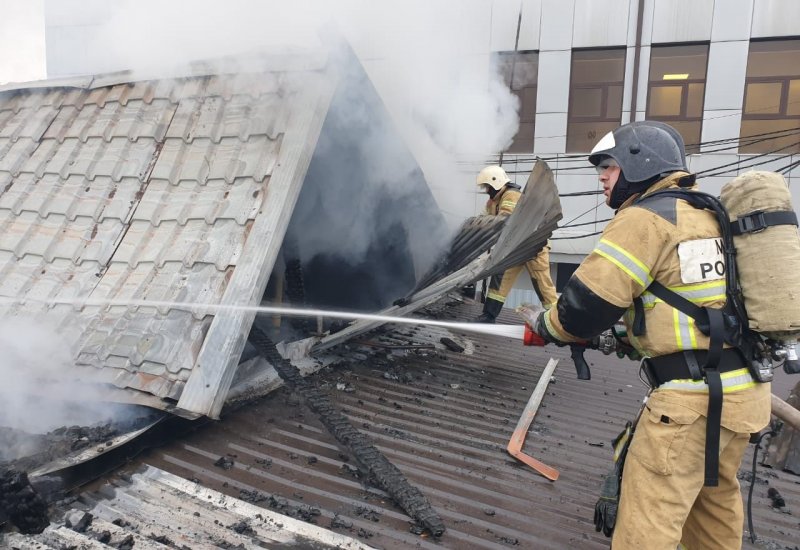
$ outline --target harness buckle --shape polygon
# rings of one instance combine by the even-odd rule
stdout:
[[[736,222],[738,229],[741,234],[752,233],[757,233],[764,230],[768,227],[764,211],[756,211],[737,219]]]
[[[641,360],[640,366],[640,372],[643,372],[648,385],[653,389],[655,389],[659,387],[661,383],[656,375],[654,367],[650,361],[646,357]]]

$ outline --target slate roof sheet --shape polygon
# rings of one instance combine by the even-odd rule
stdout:
[[[332,92],[331,78],[323,63],[295,73],[268,70],[251,74],[211,75],[152,81],[124,82],[124,75],[0,91],[0,297],[0,314],[46,318],[72,334],[75,369],[70,378],[144,392],[157,398],[147,403],[169,409],[180,398],[213,323],[213,311],[170,308],[84,307],[40,303],[73,299],[182,301],[220,304],[238,271],[248,271],[249,295],[226,299],[251,305],[260,298],[257,286],[265,284],[288,221],[275,213],[284,208],[292,210]],[[276,250],[248,257],[243,269],[242,257],[255,226],[262,247]],[[273,205],[266,200],[275,171],[283,170],[284,191],[272,193]],[[187,413],[215,414],[213,407],[195,404]],[[218,391],[228,391],[223,379]],[[317,117],[309,124],[307,111]]]

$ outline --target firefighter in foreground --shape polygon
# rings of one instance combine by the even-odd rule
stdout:
[[[549,265],[549,244],[545,246],[538,255],[524,264],[510,268],[501,275],[496,275],[491,278],[482,313],[475,321],[482,323],[494,323],[502,309],[507,297],[522,269],[526,268],[530,276],[533,287],[543,307],[547,309],[554,305],[557,299],[556,289],[550,276]],[[496,166],[487,166],[477,176],[477,186],[489,195],[484,214],[506,217],[513,212],[521,196],[520,187],[511,182],[503,168]]]
[[[644,358],[643,367],[653,388],[640,417],[627,453],[618,504],[609,508],[617,513],[596,515],[597,528],[613,534],[613,549],[646,549],[704,548],[736,549],[742,547],[743,511],[737,473],[751,433],[764,429],[770,418],[770,383],[757,383],[737,349],[725,346],[715,369],[704,369],[709,358],[710,341],[694,320],[648,291],[654,281],[697,305],[719,310],[725,303],[724,269],[704,269],[708,263],[718,266],[721,258],[715,246],[721,230],[712,212],[691,207],[685,200],[667,196],[644,199],[656,191],[669,188],[694,188],[694,176],[688,173],[682,138],[673,128],[662,123],[645,121],[625,124],[602,138],[588,158],[597,169],[608,205],[617,211],[592,252],[581,264],[563,290],[556,307],[541,313],[532,327],[544,340],[558,344],[590,340],[623,317],[631,344]],[[720,395],[721,417],[714,421],[708,383],[712,383],[711,395]]]

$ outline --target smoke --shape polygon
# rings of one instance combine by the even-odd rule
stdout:
[[[188,63],[209,59],[228,64],[230,69],[247,70],[255,56],[323,52],[326,42],[324,29],[333,29],[352,45],[424,173],[439,206],[453,228],[476,210],[473,166],[508,146],[518,127],[519,100],[508,89],[492,61],[489,45],[492,3],[487,1],[465,3],[460,0],[397,0],[393,1],[355,0],[302,0],[294,3],[275,0],[126,0],[82,9],[106,13],[101,25],[85,27],[88,43],[84,52],[73,52],[85,56],[84,70],[91,73],[130,70],[145,76],[169,76],[184,73]],[[470,159],[473,165],[465,169],[463,159]],[[80,11],[83,4],[77,2],[73,11]]]
[[[317,234],[315,249],[302,251],[306,256],[340,247],[353,266],[366,258],[374,235],[381,232],[397,237],[397,242],[384,242],[385,246],[404,246],[405,238],[416,259],[413,268],[418,276],[442,251],[454,230],[484,202],[476,197],[474,178],[483,161],[509,145],[518,127],[519,99],[508,90],[489,49],[492,2],[435,1],[313,0],[290,2],[271,0],[124,0],[102,6],[102,23],[87,28],[86,73],[132,70],[138,77],[166,77],[185,74],[188,65],[199,61],[214,62],[219,70],[256,70],[261,55],[330,54],[331,34],[343,38],[354,51],[391,118],[390,125],[381,120],[363,132],[351,165],[340,162],[328,170],[328,178],[349,177],[349,171],[360,170],[372,188],[368,195],[330,197],[321,205],[331,216],[306,216],[304,232]],[[376,212],[342,231],[331,231],[332,219],[354,206],[367,213],[383,197],[408,206],[402,210],[408,235],[390,229],[396,220]],[[335,116],[349,122],[348,132],[358,125],[366,128],[376,109],[366,110],[357,96],[340,100]],[[421,197],[417,183],[421,175],[427,183],[433,204],[447,227],[438,227],[427,208],[420,208]],[[399,135],[413,157],[398,155],[394,135]]]
[[[66,334],[53,323],[43,320],[24,317],[0,319],[0,421],[0,427],[40,434],[62,426],[79,425],[90,425],[116,416],[124,417],[123,406],[106,403],[91,399],[87,400],[87,391],[91,391],[87,385],[80,386],[82,400],[76,400],[76,384],[70,342],[77,341],[77,334]],[[7,443],[0,438],[0,446],[9,447]]]

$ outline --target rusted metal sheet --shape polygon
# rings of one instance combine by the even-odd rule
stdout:
[[[609,548],[609,540],[594,531],[592,516],[601,481],[611,464],[611,440],[638,409],[645,389],[637,378],[637,363],[588,351],[586,357],[594,372],[592,381],[576,381],[567,347],[530,348],[514,340],[487,336],[463,336],[425,328],[389,327],[391,332],[371,334],[370,339],[389,344],[434,343],[436,350],[387,350],[347,343],[331,350],[336,366],[313,376],[351,420],[374,440],[377,446],[414,483],[421,488],[445,521],[448,530],[439,542],[410,531],[409,519],[382,492],[364,484],[357,471],[312,413],[302,408],[299,401],[283,390],[223,415],[222,421],[148,455],[143,461],[233,496],[244,496],[261,506],[311,520],[381,548]],[[776,487],[793,513],[800,504],[798,477],[760,467],[753,500],[753,515],[759,537],[778,548],[793,547],[800,538],[797,516],[771,508],[767,488]],[[553,483],[510,457],[504,449],[517,421],[550,356],[558,357],[559,363],[522,450],[559,470],[560,478]],[[477,314],[478,306],[460,305],[436,314],[440,318],[468,319]],[[450,352],[439,341],[447,335],[465,346],[462,353]],[[500,321],[517,322],[513,314],[504,312]],[[214,465],[222,457],[229,460],[230,469]],[[740,477],[749,479],[747,456]],[[320,509],[317,517],[302,511],[308,507]],[[750,484],[743,480],[742,489],[745,494]]]

